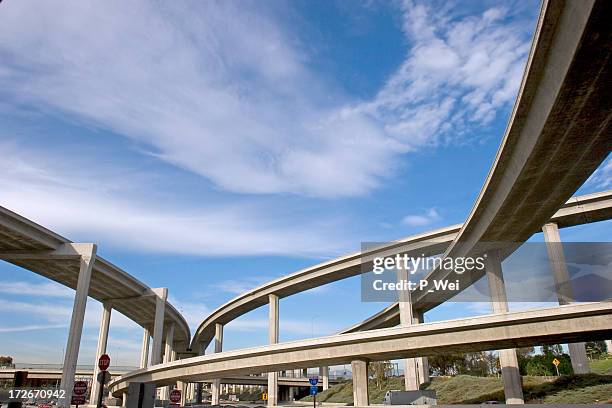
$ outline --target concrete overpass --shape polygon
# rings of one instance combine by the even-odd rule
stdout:
[[[133,371],[113,381],[110,386],[115,395],[125,390],[129,382],[153,382],[159,385],[170,385],[177,381],[200,381],[242,374],[249,374],[315,366],[350,363],[357,360],[374,361],[403,358],[444,352],[462,352],[526,346],[590,339],[604,339],[612,336],[612,301],[567,305],[550,308],[508,313],[501,313],[492,315],[353,333],[276,344],[246,349],[223,352],[179,360]]]
[[[469,255],[478,242],[523,242],[545,225],[602,162],[612,148],[611,131],[612,107],[608,89],[610,78],[610,55],[612,6],[610,2],[593,0],[580,2],[547,1],[543,3],[521,87],[505,133],[490,172],[467,220],[458,230],[439,230],[437,249],[443,248],[446,258]],[[112,385],[119,391],[126,381],[149,381],[163,383],[205,376],[225,375],[234,354],[221,352],[223,325],[252,307],[270,304],[269,349],[236,351],[244,369],[259,372],[307,365],[337,363],[342,358],[329,358],[317,353],[323,346],[307,341],[280,355],[274,354],[274,350],[284,348],[278,343],[278,299],[293,293],[283,278],[229,302],[204,321],[195,334],[191,347],[198,350],[215,336],[215,355],[190,359],[129,374]],[[568,322],[556,321],[559,332],[548,326],[556,316],[549,316],[529,328],[535,333],[546,328],[552,330],[523,344],[509,331],[519,333],[522,327],[503,319],[502,335],[484,345],[475,334],[472,338],[450,323],[450,337],[460,344],[444,344],[445,348],[472,349],[472,343],[485,347],[503,348],[549,341],[570,341],[609,335],[610,317],[569,318]],[[355,378],[355,405],[367,404],[367,390],[363,382],[366,375],[367,360],[417,356],[436,351],[398,344],[387,353],[380,351],[370,355],[366,352],[368,340],[364,337],[348,348],[345,361],[351,360]],[[498,255],[488,260],[487,271],[494,312],[505,318],[522,320],[519,315],[508,313],[500,259]],[[383,332],[387,335],[412,329],[413,318],[423,311],[416,308],[419,303],[432,307],[446,300],[443,296],[413,293],[399,303],[399,319],[402,327]],[[522,402],[515,351],[503,349],[500,353],[507,401],[513,403]],[[328,275],[320,280],[330,279],[330,268],[337,268],[336,276],[358,267],[359,259],[349,257],[339,261],[348,263],[341,269],[333,262],[299,272],[290,278],[297,283],[299,275],[311,277],[298,284],[303,288],[316,287],[314,274]],[[552,249],[549,253],[557,277],[560,253]],[[274,393],[277,385],[275,372],[269,374],[269,392]],[[548,230],[547,242],[553,242],[559,224],[547,224],[556,226]],[[571,305],[562,310],[587,310],[580,305]],[[369,336],[369,333],[353,333],[339,336]],[[434,271],[428,278],[438,277],[444,272]],[[341,344],[347,337],[330,339]],[[417,369],[413,360],[407,372]],[[580,319],[589,335],[580,330]],[[413,249],[421,242],[409,242]],[[436,338],[424,336],[434,344]],[[277,403],[274,395],[269,404]],[[258,360],[252,356],[260,353]],[[551,314],[558,310],[547,310]]]
[[[63,367],[62,389],[72,390],[80,344],[87,297],[89,296],[103,303],[103,310],[97,352],[98,356],[105,353],[111,312],[117,310],[144,328],[141,366],[147,366],[149,359],[149,338],[153,338],[150,361],[153,365],[162,362],[162,345],[166,343],[165,355],[170,358],[174,351],[184,349],[188,346],[190,339],[190,330],[184,317],[168,302],[166,289],[152,289],[110,262],[97,255],[97,248],[95,244],[75,243],[5,208],[0,207],[0,259],[4,260],[48,278],[76,290],[75,299]]]

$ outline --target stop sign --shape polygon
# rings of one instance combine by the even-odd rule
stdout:
[[[98,366],[101,371],[103,371],[107,370],[110,364],[110,357],[106,354],[102,354],[104,355],[101,355],[98,362]]]
[[[83,395],[86,393],[88,386],[86,381],[76,381],[74,384],[73,390],[73,394],[77,395],[78,396]]]
[[[169,396],[170,402],[175,403],[179,403],[181,399],[181,391],[175,389],[171,391]]]

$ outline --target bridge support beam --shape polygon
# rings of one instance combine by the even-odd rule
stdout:
[[[369,405],[368,386],[368,360],[355,360],[351,362],[352,372],[353,392],[354,407],[365,407]]]
[[[97,248],[95,244],[73,244],[73,248],[79,253],[80,266],[69,331],[65,355],[64,357],[62,375],[60,388],[66,391],[66,398],[60,401],[60,407],[69,407],[71,399],[82,332],[84,318],[93,265],[95,261],[96,252]]]
[[[421,384],[427,383],[430,381],[429,376],[429,366],[427,357],[420,357],[416,359],[419,382]],[[424,323],[424,315],[423,311],[415,311],[415,319],[419,324]]]
[[[564,254],[558,227],[556,223],[546,223],[542,229],[544,234],[550,264],[553,273],[558,300],[560,305],[568,304],[574,302],[574,298],[566,262]],[[588,373],[590,370],[584,341],[577,343],[569,343],[568,347],[573,370],[575,374],[581,374]]]
[[[168,363],[174,360],[174,346],[173,342],[174,330],[174,324],[170,324],[167,329],[166,333],[164,354],[163,359],[163,363]],[[169,393],[170,389],[169,386],[166,386],[161,389],[161,393],[160,398],[163,402],[169,400]]]
[[[399,293],[398,306],[399,304],[400,326],[409,326],[413,324],[414,320],[411,297],[411,294],[409,290],[403,290]],[[404,372],[405,382],[405,391],[412,391],[419,390],[419,376],[416,358],[408,358],[404,360],[405,366]],[[397,269],[397,282],[408,281],[409,277],[408,271],[404,268]]]
[[[140,368],[146,368],[148,365],[149,352],[150,334],[149,329],[145,328],[144,328],[143,332],[143,336],[141,348]]]
[[[99,382],[96,380],[100,371],[98,367],[98,361],[101,355],[106,353],[109,330],[109,327],[112,309],[112,304],[106,301],[103,305],[102,317],[101,318],[97,347],[96,356],[94,363],[94,368],[93,375],[90,398],[90,402],[97,403],[97,399],[99,394]]]
[[[505,349],[499,351],[499,357],[502,374],[506,404],[524,404],[521,378],[519,370],[517,355],[515,349]],[[501,257],[498,250],[488,252],[485,262],[486,272],[491,299],[493,314],[509,312],[506,291],[502,272],[501,261]]]
[[[157,294],[156,300],[156,304],[153,337],[153,341],[151,353],[151,365],[156,365],[162,363],[162,350],[164,318],[165,314],[165,308],[168,292],[167,288],[152,289]]]
[[[319,376],[321,380],[323,391],[329,389],[329,367],[327,366],[323,366],[319,368]]]
[[[214,352],[217,353],[222,352],[223,338],[223,325],[219,323],[215,323],[215,339]],[[219,405],[220,389],[220,379],[214,379],[211,384],[211,405]]]
[[[269,344],[274,344],[278,343],[279,337],[279,297],[274,294],[269,294]],[[274,406],[278,405],[278,372],[268,372],[268,406]]]

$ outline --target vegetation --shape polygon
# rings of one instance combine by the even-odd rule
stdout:
[[[592,403],[606,401],[612,394],[612,375],[587,374],[556,377],[523,376],[523,387],[525,398],[528,402],[563,403]],[[497,401],[502,402],[504,398],[502,379],[497,377],[481,377],[466,375],[459,375],[452,377],[434,377],[431,383],[425,384],[422,388],[436,391],[439,404],[474,404],[489,401]],[[325,402],[352,403],[352,382],[346,382],[335,385],[328,390],[317,395],[317,400]],[[386,391],[403,389],[403,377],[392,377],[386,379],[380,388],[376,385],[376,380],[370,379],[369,384],[370,402],[374,404],[382,403]],[[301,401],[312,401],[312,397],[306,397]]]
[[[0,367],[12,367],[13,365],[13,358],[9,356],[0,356]]]

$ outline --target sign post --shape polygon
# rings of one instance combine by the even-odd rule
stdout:
[[[169,399],[172,405],[175,406],[175,405],[178,406],[181,400],[181,391],[177,389],[175,389],[170,392]]]
[[[318,390],[318,385],[317,387],[318,381],[318,376],[314,376],[309,378],[309,382],[311,385],[310,389],[310,393],[313,397],[313,408],[316,408],[316,397]]]
[[[98,366],[100,370],[100,374],[98,379],[93,380],[98,380],[99,384],[99,393],[97,401],[97,407],[100,408],[102,407],[102,403],[103,395],[105,380],[107,376],[106,370],[110,367],[110,357],[106,354],[102,354],[99,359]]]
[[[557,375],[558,376],[560,376],[558,367],[560,363],[560,361],[556,358],[554,358],[552,362],[552,363],[555,367]]]
[[[71,399],[71,404],[77,406],[85,404],[85,395],[88,387],[87,382],[83,381],[76,381],[73,387],[73,391]]]

